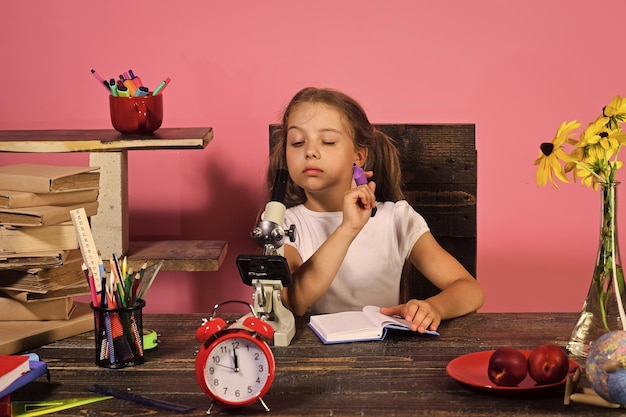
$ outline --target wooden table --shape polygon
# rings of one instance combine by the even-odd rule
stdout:
[[[563,405],[563,388],[531,396],[503,396],[468,388],[449,377],[444,369],[449,361],[463,354],[510,345],[523,349],[530,349],[544,343],[564,345],[578,316],[571,313],[524,313],[516,314],[477,313],[447,322],[440,327],[441,335],[436,338],[422,337],[406,333],[391,333],[385,341],[328,345],[323,345],[306,325],[307,320],[298,318],[296,335],[289,347],[272,347],[276,358],[277,374],[271,389],[264,399],[271,410],[268,415],[257,403],[245,409],[214,408],[211,415],[338,416],[480,416],[506,415],[545,416],[566,415],[589,416],[623,416],[623,410],[602,409],[582,404]],[[14,393],[13,400],[39,400],[92,396],[84,388],[95,383],[119,389],[130,389],[137,394],[196,407],[185,415],[203,416],[210,404],[197,385],[194,374],[196,349],[195,332],[203,316],[199,314],[175,315],[145,315],[144,327],[155,329],[161,334],[159,347],[147,352],[145,364],[116,371],[94,366],[94,334],[87,333],[34,349],[48,363],[51,374],[51,383],[42,378]],[[124,416],[171,415],[175,413],[154,409],[119,399],[111,399],[58,413],[54,416]]]

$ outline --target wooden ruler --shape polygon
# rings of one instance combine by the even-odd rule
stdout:
[[[83,260],[93,275],[94,279],[94,282],[97,292],[101,292],[101,273],[100,266],[102,263],[101,259],[96,247],[85,210],[83,207],[69,211],[76,232]]]

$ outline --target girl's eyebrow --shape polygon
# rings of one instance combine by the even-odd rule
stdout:
[[[340,134],[344,135],[345,133],[340,130],[332,128],[323,128],[325,129],[321,129],[320,132],[331,132]]]
[[[323,133],[328,132],[337,133],[343,135],[345,135],[345,133],[340,130],[333,128],[323,128],[318,131],[318,132]],[[289,126],[287,131],[294,130],[302,131],[302,129],[300,127],[296,126]]]

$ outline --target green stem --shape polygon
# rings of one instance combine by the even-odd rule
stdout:
[[[607,331],[611,331],[610,324],[607,318],[609,305],[608,303],[610,295],[614,292],[619,304],[621,301],[621,295],[624,289],[624,280],[623,271],[620,264],[617,243],[617,234],[615,216],[616,210],[615,183],[610,183],[606,184],[601,184],[602,206],[602,217],[600,237],[600,244],[593,277],[598,294],[601,317],[603,325]],[[623,322],[623,307],[618,305]]]

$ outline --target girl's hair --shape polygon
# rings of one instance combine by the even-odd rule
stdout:
[[[354,142],[355,147],[359,149],[368,148],[368,155],[363,167],[364,171],[373,171],[373,179],[376,183],[376,189],[375,194],[378,201],[397,201],[404,198],[402,190],[401,173],[398,152],[393,139],[376,129],[369,121],[361,105],[345,94],[336,90],[308,87],[299,91],[292,99],[285,109],[282,118],[282,126],[275,131],[274,144],[271,148],[269,166],[267,174],[267,187],[271,195],[277,169],[286,168],[286,140],[289,117],[294,108],[303,103],[321,103],[332,107],[343,114],[348,123]],[[286,207],[291,207],[306,202],[305,192],[289,178],[287,182],[285,201]]]

